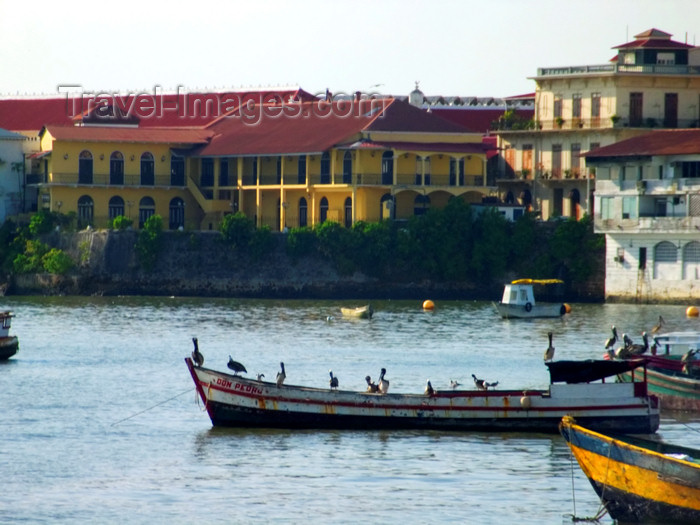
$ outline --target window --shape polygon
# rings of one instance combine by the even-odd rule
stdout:
[[[422,176],[423,162],[421,157],[417,156],[416,155],[415,168],[415,184],[417,185],[421,185],[422,183]]]
[[[700,243],[696,241],[693,241],[686,244],[683,248],[683,279],[696,280],[700,279]]]
[[[414,215],[419,216],[417,215],[422,215],[426,214],[429,208],[430,204],[430,198],[426,195],[417,195],[414,201]]]
[[[298,178],[297,180],[298,184],[306,184],[307,157],[303,155],[298,158]]]
[[[680,272],[677,271],[678,249],[675,244],[668,241],[663,241],[654,246],[654,279],[677,279]]]
[[[229,164],[228,159],[221,159],[220,162],[219,186],[226,187],[224,186],[229,186]]]
[[[562,106],[563,102],[562,97],[561,95],[554,95],[554,99],[553,116],[555,119],[561,117],[563,117],[562,112]]]
[[[629,118],[629,122],[630,126],[641,126],[643,117],[643,93],[639,92],[631,92],[630,95]]]
[[[552,144],[552,177],[561,178],[562,156],[562,148],[561,144]]]
[[[664,100],[664,127],[669,128],[674,128],[678,127],[678,93],[665,93]]]
[[[571,156],[570,164],[572,173],[577,177],[580,173],[581,160],[580,155],[581,151],[581,147],[580,143],[572,143],[571,146],[570,156]]]
[[[601,197],[600,201],[601,215],[601,219],[606,220],[613,218],[613,209],[614,199],[611,197]]]
[[[109,219],[112,220],[117,217],[124,215],[124,200],[118,196],[113,196],[109,201],[108,205],[108,209]]]
[[[185,163],[183,157],[173,155],[171,158],[171,185],[176,186],[185,186]]]
[[[92,184],[93,180],[93,158],[91,152],[85,150],[80,153],[79,157],[78,182],[81,184]]]
[[[169,229],[174,230],[184,226],[184,217],[185,205],[184,200],[178,197],[174,197],[170,202],[169,207]]]
[[[450,162],[449,185],[453,186],[457,185],[462,186],[464,185],[464,158],[456,159],[451,157]]]
[[[684,178],[700,178],[700,161],[692,161],[690,162],[679,162],[683,179]]]
[[[582,99],[580,93],[572,94],[572,117],[576,119],[581,119],[581,105]]]
[[[151,186],[154,185],[154,159],[153,155],[149,152],[144,152],[141,156],[141,185],[147,185]]]
[[[591,118],[600,118],[601,102],[601,93],[591,93]]]
[[[343,162],[343,184],[352,184],[352,154],[350,151],[346,151],[344,155]]]
[[[144,197],[140,200],[139,207],[139,228],[143,228],[144,224],[151,216],[155,214],[155,204],[154,200],[150,197]]]
[[[124,185],[124,158],[122,152],[116,151],[111,154],[110,159],[110,185]]]
[[[656,63],[658,65],[675,65],[675,54],[671,52],[657,52]]]
[[[282,157],[278,156],[276,160],[276,182],[277,184],[281,184],[282,178]]]
[[[93,199],[89,196],[85,195],[78,198],[78,223],[80,228],[92,225],[94,216],[94,204]]]
[[[328,184],[331,182],[330,175],[330,156],[328,152],[324,152],[321,157],[320,170],[320,184]]]
[[[320,202],[320,215],[319,219],[321,223],[325,222],[327,220],[328,210],[328,201],[326,197],[323,197]]]
[[[381,220],[390,220],[395,218],[395,200],[391,195],[387,193],[382,196],[380,200],[380,216]]]
[[[622,219],[638,219],[637,206],[637,197],[635,196],[622,197]]]
[[[393,157],[393,151],[385,151],[382,156],[381,173],[381,184],[389,185],[393,184],[393,166],[394,162]]]
[[[304,227],[308,225],[307,210],[307,204],[306,199],[302,197],[299,201],[299,227]]]
[[[202,158],[201,161],[201,187],[214,187],[214,173],[213,158]]]
[[[431,158],[427,157],[429,158],[425,158],[424,163],[424,185],[431,185]]]
[[[351,197],[347,197],[345,201],[344,210],[345,211],[344,216],[344,222],[346,228],[350,228],[352,225],[352,201]]]

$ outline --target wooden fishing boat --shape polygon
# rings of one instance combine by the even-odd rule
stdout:
[[[305,387],[255,380],[194,365],[191,358],[185,359],[199,395],[214,426],[298,428],[371,429],[434,429],[459,430],[557,432],[559,422],[564,415],[573,415],[593,428],[608,431],[639,433],[654,433],[659,427],[658,399],[647,395],[645,383],[588,382],[553,383],[545,390],[434,390],[432,394],[416,393],[376,393]],[[608,374],[613,376],[620,370],[609,370]],[[590,369],[590,363],[584,362],[584,366]],[[627,367],[639,366],[630,362]]]
[[[581,468],[613,519],[624,522],[700,524],[700,450],[677,446],[631,436],[609,435],[597,432],[578,424],[575,418],[566,417],[561,421],[560,430]]]
[[[649,391],[660,398],[663,409],[700,412],[700,332],[694,331],[672,332],[656,335],[649,351],[643,356],[647,363],[647,375]],[[633,381],[633,372],[629,371],[619,375],[622,381]],[[639,356],[634,357],[630,358],[638,360]]]
[[[560,317],[568,312],[567,306],[562,303],[538,303],[535,301],[534,286],[536,284],[544,285],[562,283],[563,281],[556,279],[536,280],[538,279],[518,279],[504,286],[504,290],[501,302],[493,304],[502,318],[551,318]]]
[[[367,319],[371,319],[374,312],[371,304],[366,305],[354,308],[341,307],[341,312],[343,317],[352,318]]]
[[[16,354],[19,348],[18,337],[9,335],[12,319],[15,315],[9,311],[0,312],[0,360],[6,360]]]

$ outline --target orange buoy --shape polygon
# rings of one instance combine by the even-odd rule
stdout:
[[[564,303],[565,310],[566,314],[567,314],[571,313],[572,309],[570,305],[568,303]]]
[[[687,317],[698,317],[700,314],[700,312],[697,307],[693,306],[689,306],[686,310],[686,313]]]
[[[425,300],[423,303],[423,309],[426,310],[433,310],[435,306],[434,302],[431,300]]]

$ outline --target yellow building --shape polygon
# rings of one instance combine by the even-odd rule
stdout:
[[[359,220],[372,222],[388,218],[403,219],[426,212],[430,207],[443,207],[453,196],[471,203],[481,203],[483,197],[495,195],[496,188],[487,184],[485,148],[481,136],[394,98],[357,98],[344,100],[275,101],[240,106],[203,127],[141,127],[133,119],[92,125],[87,121],[78,126],[48,126],[40,132],[43,161],[39,175],[39,206],[64,213],[75,211],[82,226],[106,227],[116,215],[126,215],[139,227],[153,212],[162,216],[168,228],[216,229],[224,215],[239,210],[275,231],[298,226],[312,226],[329,219],[348,226]]]

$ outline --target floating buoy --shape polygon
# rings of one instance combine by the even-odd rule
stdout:
[[[570,305],[568,303],[564,303],[565,313],[567,314],[571,313],[572,309]]]
[[[697,307],[693,306],[689,306],[686,310],[686,313],[687,317],[698,317],[700,314],[700,312]]]
[[[431,300],[425,300],[423,303],[423,309],[426,310],[433,310],[435,306],[433,301]]]
[[[529,396],[523,395],[525,396],[521,397],[520,402],[522,408],[528,410],[531,408],[531,400]]]

